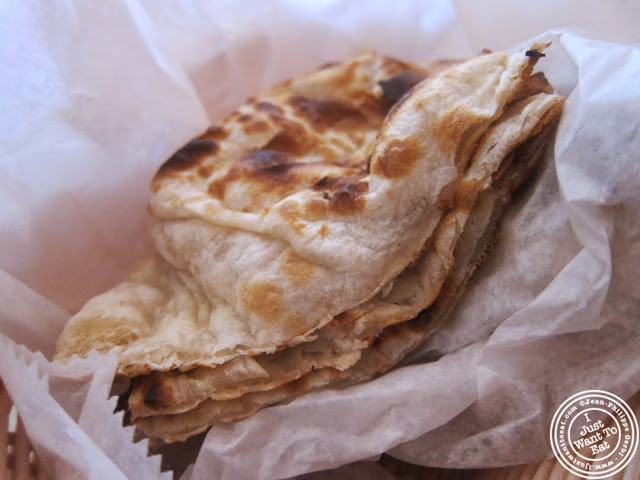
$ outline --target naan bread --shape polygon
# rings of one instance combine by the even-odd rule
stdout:
[[[247,392],[266,391],[297,379],[315,369],[330,367],[343,371],[359,360],[360,354],[384,328],[416,317],[419,312],[430,306],[438,294],[453,265],[453,251],[466,224],[471,208],[478,194],[488,189],[494,176],[517,147],[556,117],[562,105],[562,96],[540,93],[510,104],[500,119],[485,134],[477,151],[457,187],[454,207],[438,226],[433,242],[420,257],[416,264],[397,277],[389,291],[377,295],[371,300],[341,315],[338,325],[320,330],[317,340],[290,348],[274,354],[239,358],[218,368],[200,368],[188,374],[176,372],[154,374],[143,378],[134,386],[129,401],[130,410],[135,417],[188,411],[206,399],[226,400],[238,397]]]
[[[185,146],[160,168],[152,183],[151,210],[155,251],[135,267],[125,282],[88,302],[69,322],[57,343],[57,360],[94,349],[117,352],[120,376],[136,376],[128,404],[133,421],[148,435],[174,441],[198,433],[213,423],[240,419],[270,404],[285,401],[311,389],[347,385],[374,377],[395,365],[447,319],[494,235],[497,221],[514,188],[526,177],[563,106],[541,74],[530,75],[537,58],[519,53],[486,54],[462,63],[452,61],[421,68],[371,53],[285,82],[250,100],[225,120]]]
[[[191,398],[190,411],[181,415],[157,415],[139,419],[135,422],[146,434],[174,441],[203,430],[212,423],[237,420],[244,417],[267,405],[291,398],[311,388],[318,388],[328,383],[351,383],[371,378],[394,365],[427,338],[428,334],[447,318],[495,232],[496,224],[513,190],[522,182],[540,154],[551,131],[549,126],[558,118],[563,102],[562,97],[545,93],[550,88],[539,74],[524,81],[526,86],[517,98],[524,99],[510,103],[499,120],[494,123],[477,143],[474,156],[457,187],[453,208],[438,226],[433,241],[416,263],[397,278],[389,291],[364,304],[368,313],[385,311],[386,323],[375,325],[380,328],[415,317],[417,312],[431,304],[433,291],[437,295],[444,281],[445,286],[435,304],[422,319],[387,328],[374,345],[366,350],[362,359],[351,369],[341,372],[333,368],[316,371],[294,383],[276,388],[284,382],[264,377],[247,392],[272,389],[276,390],[248,393],[233,401],[219,401],[218,393],[225,390],[209,389],[211,399],[194,408],[194,397],[200,402],[206,398],[207,388],[203,387],[197,393],[185,387],[190,381],[187,375],[177,375],[183,385],[155,378],[153,385],[165,388],[175,387],[173,404],[170,399],[164,412],[179,412],[187,409],[174,408],[181,402],[175,397]],[[215,376],[215,370],[200,369],[200,380]],[[130,403],[133,414],[140,413],[140,397]],[[142,415],[154,415],[153,409],[142,410]],[[287,381],[300,378],[299,373]]]
[[[314,333],[338,315],[371,299],[419,257],[441,218],[452,203],[456,184],[478,139],[521,92],[535,60],[522,54],[499,53],[478,57],[438,75],[388,113],[391,104],[380,85],[413,70],[408,65],[373,54],[281,84],[243,106],[224,123],[183,148],[164,165],[154,179],[151,208],[154,224],[152,235],[159,254],[137,268],[127,281],[91,301],[69,321],[57,344],[57,359],[86,354],[91,348],[116,351],[120,360],[118,374],[132,376],[150,372],[220,365],[239,356],[272,352],[314,339]]]

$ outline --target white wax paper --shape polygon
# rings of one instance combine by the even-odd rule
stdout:
[[[313,393],[284,406],[269,408],[240,423],[212,428],[187,478],[283,478],[365,459],[385,451],[401,459],[429,466],[484,467],[539,461],[551,455],[546,434],[555,407],[572,394],[583,389],[605,389],[627,398],[640,389],[640,160],[640,48],[640,10],[631,2],[563,1],[545,3],[448,1],[195,2],[73,1],[58,2],[10,2],[0,5],[0,269],[0,374],[45,465],[58,478],[160,478],[158,457],[145,457],[146,442],[132,444],[132,429],[121,427],[121,416],[112,414],[116,399],[107,399],[116,359],[97,355],[62,366],[49,363],[57,337],[69,315],[92,296],[114,285],[148,246],[146,205],[151,174],[173,151],[249,96],[281,79],[370,48],[404,59],[426,62],[444,57],[466,57],[484,48],[507,49],[528,44],[533,37],[554,42],[539,64],[555,87],[568,98],[554,145],[531,185],[517,195],[503,225],[500,242],[474,280],[452,320],[401,368],[375,381],[344,390]],[[388,476],[373,464],[365,462],[341,470],[344,475]]]

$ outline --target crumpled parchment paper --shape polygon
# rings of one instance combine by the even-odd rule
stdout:
[[[503,49],[525,46],[534,38],[554,42],[539,64],[557,90],[568,97],[556,138],[533,182],[516,196],[504,222],[500,242],[475,278],[452,320],[398,369],[372,382],[343,390],[312,393],[285,406],[271,407],[244,421],[210,429],[196,462],[183,478],[281,478],[334,467],[385,452],[416,464],[446,467],[487,467],[539,461],[550,456],[547,431],[555,408],[575,391],[604,388],[626,399],[640,389],[640,87],[639,10],[628,2],[563,1],[533,6],[524,2],[418,1],[392,2],[325,1],[321,2],[199,2],[171,3],[116,1],[107,4],[76,0],[65,2],[10,2],[0,6],[0,102],[0,376],[16,405],[43,464],[57,478],[169,478],[159,472],[159,457],[146,457],[146,441],[132,444],[132,429],[122,427],[120,414],[114,415],[115,398],[107,399],[116,358],[94,354],[64,366],[50,363],[56,339],[68,316],[92,296],[114,285],[148,246],[146,205],[150,179],[157,167],[176,149],[246,98],[279,80],[369,48],[409,60],[426,62],[445,57],[466,57],[484,48]],[[380,470],[361,462],[342,471],[370,473]]]

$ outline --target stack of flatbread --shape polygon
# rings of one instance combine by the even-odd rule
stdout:
[[[153,181],[151,201],[153,254],[138,264],[124,282],[88,302],[68,323],[57,343],[57,360],[95,350],[116,352],[119,358],[118,376],[134,378],[127,404],[134,424],[146,434],[170,442],[186,439],[218,422],[236,421],[266,407],[318,388],[338,387],[370,379],[388,370],[419,345],[450,316],[470,277],[495,240],[497,223],[515,189],[527,178],[549,139],[563,104],[541,73],[531,73],[544,45],[534,45],[529,52],[483,54],[464,62],[442,61],[425,68],[371,53],[284,82],[254,98],[174,154],[159,170]]]

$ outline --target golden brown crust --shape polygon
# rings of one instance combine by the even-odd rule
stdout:
[[[315,265],[300,258],[292,249],[287,249],[283,255],[282,266],[282,271],[289,281],[294,285],[300,285],[305,284],[311,281],[314,275],[316,269]]]
[[[408,137],[410,138],[402,138],[391,140],[371,167],[372,173],[388,179],[395,179],[403,177],[409,174],[421,155],[421,149],[417,139]]]
[[[241,302],[251,311],[257,313],[266,320],[272,322],[281,321],[288,317],[283,301],[281,287],[277,284],[267,281],[253,281],[245,286],[241,291],[240,298]]]

